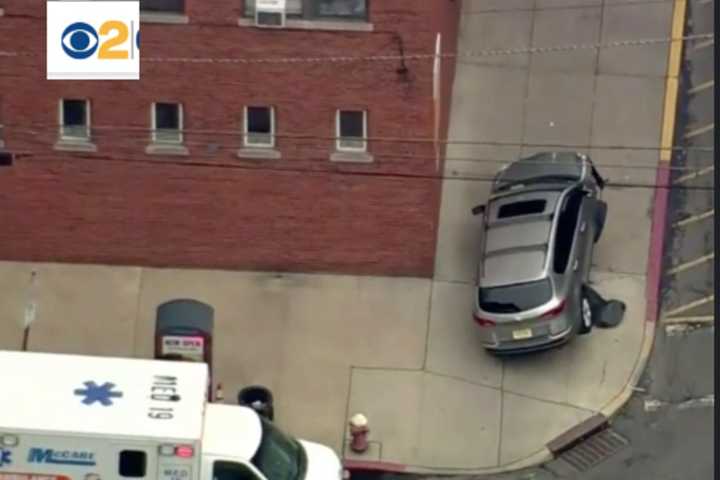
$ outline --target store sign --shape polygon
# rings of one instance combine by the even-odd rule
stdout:
[[[171,354],[180,355],[194,361],[203,362],[204,360],[204,353],[205,341],[203,337],[195,336],[196,337],[174,336],[164,336],[162,339],[162,355],[166,355]]]

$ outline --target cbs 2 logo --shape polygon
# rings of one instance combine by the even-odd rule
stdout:
[[[107,20],[99,27],[99,35],[103,37],[110,36],[101,40],[98,35],[98,31],[89,24],[82,22],[77,22],[70,25],[63,31],[61,38],[61,45],[67,55],[75,59],[86,59],[92,56],[99,47],[98,60],[124,60],[129,58],[127,42],[129,35],[129,30],[126,23],[116,20]],[[139,52],[140,30],[135,33],[135,45]]]

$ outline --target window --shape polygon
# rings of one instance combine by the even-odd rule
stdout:
[[[308,19],[318,18],[321,19],[348,19],[367,20],[368,16],[367,11],[367,6],[368,0],[286,0],[286,12],[288,16],[302,17]],[[244,15],[252,17],[255,15],[255,6],[256,0],[245,0],[244,7]]]
[[[66,140],[89,140],[90,134],[90,108],[88,100],[70,99],[62,99],[59,104],[60,126],[60,138]]]
[[[316,15],[322,17],[331,17],[348,18],[367,19],[367,0],[314,0],[316,11]]]
[[[252,464],[263,473],[266,478],[274,480],[293,480],[305,478],[307,467],[307,460],[304,449],[298,442],[281,431],[272,423],[260,416],[262,427],[262,440],[252,460]]]
[[[4,134],[3,115],[3,99],[4,98],[0,97],[0,148],[1,150],[4,146]]]
[[[546,204],[546,200],[527,200],[529,201],[514,202],[500,206],[497,217],[497,219],[528,215],[537,214],[544,212]]]
[[[122,450],[119,455],[119,474],[121,477],[138,478],[142,478],[146,476],[147,458],[145,451],[131,450]]]
[[[581,191],[574,190],[566,196],[558,218],[558,222],[555,239],[553,258],[553,268],[556,273],[564,273],[567,267],[571,252],[575,235],[575,231],[579,216],[580,207],[583,199],[583,195]]]
[[[140,0],[140,10],[144,12],[174,13],[184,13],[185,0]]]
[[[244,120],[244,145],[250,147],[273,148],[275,141],[275,121],[274,108],[266,106],[249,106],[245,107]]]
[[[535,282],[531,282],[507,286],[488,288],[478,288],[479,305],[482,310],[492,313],[515,313],[525,311],[543,305],[551,299],[552,293],[551,282],[547,279]]]
[[[367,115],[365,111],[348,111],[338,110],[336,117],[336,148],[340,151],[353,151],[364,152],[367,148],[366,138],[367,122]]]
[[[183,139],[183,112],[181,104],[173,103],[153,103],[152,114],[153,141],[159,143],[182,143]]]

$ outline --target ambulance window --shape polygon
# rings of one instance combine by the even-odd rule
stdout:
[[[213,480],[258,480],[259,477],[247,466],[239,463],[220,461],[215,461],[213,468]]]
[[[147,460],[145,451],[127,450],[120,451],[119,460],[119,473],[121,477],[138,478],[143,478],[146,474],[146,468]]]

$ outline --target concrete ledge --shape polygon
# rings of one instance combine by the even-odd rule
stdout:
[[[187,148],[181,144],[168,144],[154,143],[147,146],[145,150],[147,154],[167,155],[171,155],[186,156],[190,154]]]
[[[334,162],[361,163],[372,163],[374,159],[373,155],[366,152],[339,152],[333,152],[330,156],[330,160]]]
[[[279,30],[287,29],[308,30],[340,31],[370,32],[374,31],[374,25],[371,23],[355,21],[329,20],[315,20],[293,19],[286,19],[285,27]],[[238,19],[238,26],[243,27],[255,27],[255,19],[243,17]]]
[[[237,151],[236,156],[241,159],[279,159],[282,157],[281,152],[275,149],[265,148],[242,148]]]
[[[53,146],[54,150],[61,151],[91,152],[97,152],[97,146],[93,143],[88,141],[76,140],[77,141],[69,140],[60,140]]]
[[[389,462],[368,460],[364,461],[348,459],[343,460],[344,467],[352,472],[354,470],[425,475],[487,475],[510,472],[528,468],[549,462],[554,458],[547,448],[544,448],[526,457],[501,466],[484,468],[469,469],[459,468],[455,469],[439,468],[435,468],[420,466],[412,466]]]
[[[189,18],[187,15],[176,13],[148,12],[140,12],[140,19],[141,23],[173,24],[189,24]]]

